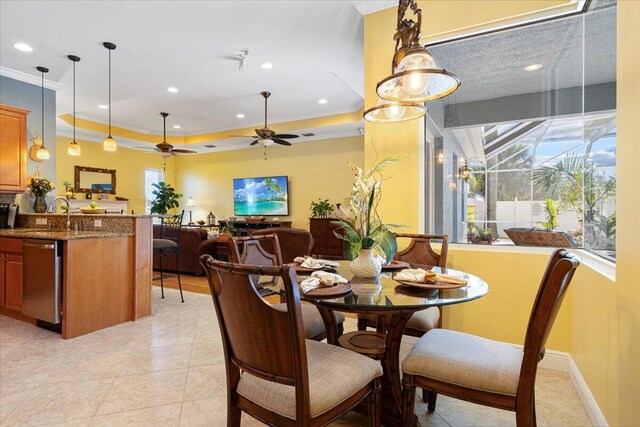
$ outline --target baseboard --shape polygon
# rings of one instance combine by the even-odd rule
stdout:
[[[608,427],[608,423],[586,383],[573,359],[568,355],[568,362],[570,378],[582,401],[593,426],[597,426]]]
[[[554,370],[568,373],[573,384],[583,404],[593,426],[597,426],[608,427],[608,424],[603,414],[574,361],[569,353],[551,350],[547,350],[543,359],[538,365],[540,368]],[[521,349],[522,345],[513,345]]]

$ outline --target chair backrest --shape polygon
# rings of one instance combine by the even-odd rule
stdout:
[[[397,233],[396,238],[410,238],[411,242],[407,248],[401,251],[397,252],[394,259],[410,263],[420,264],[445,268],[448,250],[448,235],[437,235],[407,234]],[[441,246],[440,253],[435,252],[431,244],[432,241],[441,241]]]
[[[282,266],[278,236],[274,234],[265,234],[257,236],[237,237],[232,239],[231,250],[231,262],[247,265],[260,266]],[[250,277],[254,286],[258,287],[260,276],[252,275]],[[270,281],[264,282],[274,285],[278,282],[275,276]],[[265,246],[271,248],[272,252],[265,251]],[[240,251],[239,247],[242,247],[242,251]]]
[[[174,215],[165,216],[161,217],[160,231],[159,238],[164,239],[175,241],[177,243],[180,237],[180,232],[184,213],[184,209],[180,214]]]
[[[296,404],[297,419],[302,419],[309,414],[309,389],[305,339],[298,287],[295,269],[289,266],[261,267],[216,261],[209,255],[204,255],[199,259],[207,276],[222,335],[228,378],[235,378],[235,384],[230,380],[229,386],[235,388],[239,377],[238,368],[248,373],[266,380],[296,386],[296,402],[306,402],[306,404]],[[263,300],[248,280],[250,275],[275,276],[282,280],[285,291],[285,299],[287,310],[277,309]]]
[[[551,256],[538,290],[531,312],[525,338],[524,355],[521,369],[518,393],[521,394],[521,388],[532,391],[538,363],[544,355],[546,342],[575,271],[581,262],[580,258],[564,249],[557,249]]]
[[[277,235],[279,239],[281,260],[282,263],[292,263],[296,257],[310,255],[313,244],[313,239],[309,231],[302,229],[283,227],[276,227],[255,231],[250,235],[257,236],[268,234],[273,234]],[[264,242],[263,247],[269,253],[275,254],[274,248],[268,245],[268,242]]]

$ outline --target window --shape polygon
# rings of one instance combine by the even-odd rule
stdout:
[[[152,192],[155,188],[151,185],[164,181],[164,173],[162,170],[154,169],[145,169],[145,213],[150,215],[151,211],[152,202],[154,198]]]
[[[431,52],[443,68],[457,72],[463,84],[451,96],[429,104],[431,123],[426,124],[437,139],[442,137],[442,147],[434,167],[443,170],[431,184],[442,199],[436,202],[435,232],[449,234],[450,241],[460,243],[553,245],[561,240],[612,259],[615,259],[616,193],[616,5],[614,1],[601,3],[583,14],[430,47]],[[471,170],[468,181],[462,180],[459,169],[467,161]],[[515,233],[530,237],[529,241],[518,239]]]

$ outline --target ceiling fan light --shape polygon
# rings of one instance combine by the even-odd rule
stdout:
[[[50,155],[48,151],[44,145],[40,145],[40,147],[39,147],[36,155],[38,160],[48,160],[50,157]]]
[[[270,139],[262,139],[258,140],[258,142],[259,144],[265,147],[269,147],[273,145],[274,143],[274,141]]]
[[[158,153],[161,157],[165,159],[171,157],[172,155],[173,154],[169,151],[162,151]]]
[[[68,149],[68,154],[74,156],[80,156],[81,154],[81,148],[79,144],[74,140],[69,144]]]
[[[103,145],[103,147],[104,151],[113,152],[117,151],[117,144],[114,138],[110,135],[104,140]]]

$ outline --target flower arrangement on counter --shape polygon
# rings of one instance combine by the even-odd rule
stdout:
[[[379,255],[384,255],[385,262],[390,262],[397,251],[397,241],[392,229],[400,227],[400,225],[383,223],[377,209],[382,196],[381,186],[383,181],[382,172],[386,166],[398,160],[394,157],[387,157],[366,171],[349,162],[349,166],[353,170],[354,178],[351,197],[338,207],[336,214],[338,220],[333,222],[339,226],[341,232],[335,232],[337,237],[348,242],[348,259],[355,259],[361,249],[365,250],[372,249],[376,250]]]
[[[32,178],[26,188],[29,193],[36,197],[44,197],[50,192],[55,189],[55,185],[46,178]]]

